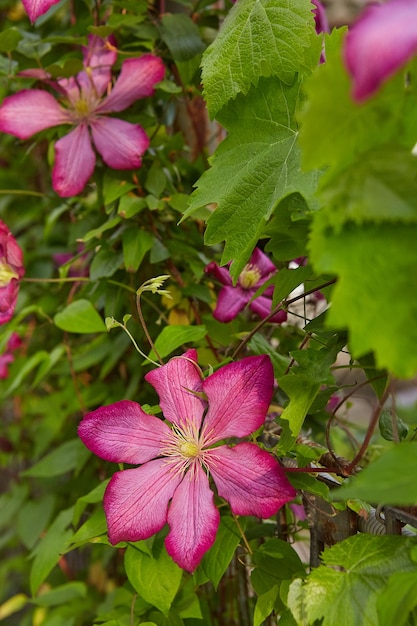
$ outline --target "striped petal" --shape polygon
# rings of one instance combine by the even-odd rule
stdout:
[[[234,286],[225,286],[220,291],[215,309],[213,313],[213,317],[220,322],[227,323],[234,319],[245,307],[249,301],[251,296],[251,292],[243,290],[240,286],[232,287]]]
[[[82,191],[93,173],[95,167],[96,157],[91,145],[88,128],[85,124],[80,124],[71,132],[55,143],[55,162],[52,175],[53,188],[60,197],[70,197],[76,195]]]
[[[116,472],[107,487],[104,497],[104,509],[107,520],[109,539],[112,544],[116,544],[122,541],[137,541],[148,538],[163,528],[167,520],[168,504],[181,480],[181,474],[172,472],[168,469],[164,458],[148,462],[138,468]]]
[[[208,479],[200,464],[196,462],[185,475],[181,483],[176,490],[171,503],[168,514],[168,522],[170,530],[165,542],[168,553],[180,567],[190,572],[194,571],[209,548],[213,545],[219,524],[220,516],[218,511],[213,502],[214,495],[209,486]]]
[[[223,446],[206,451],[206,461],[217,488],[219,495],[229,502],[232,512],[237,515],[251,515],[262,518],[267,518],[273,515],[287,502],[293,499],[297,494],[286,478],[284,471],[278,463],[269,453],[250,443],[243,443],[231,448]]]
[[[208,377],[203,384],[203,390],[208,399],[209,406],[202,430],[202,437],[205,446],[228,437],[245,437],[259,428],[264,422],[272,398],[274,378],[272,365],[269,356],[264,355],[260,356],[248,357],[238,362],[227,364]]]
[[[37,18],[45,13],[55,4],[60,0],[23,0],[23,5],[27,13],[32,24]]]
[[[5,98],[0,108],[0,131],[11,134],[21,139],[26,139],[38,132],[61,124],[71,123],[70,116],[58,103],[53,96],[45,91],[35,89],[31,90],[23,90],[11,96]]]
[[[160,455],[163,441],[170,437],[171,431],[169,427],[159,419],[145,413],[137,403],[126,400],[102,407],[85,415],[78,428],[78,433],[81,439],[88,449],[98,456],[106,460],[117,463],[142,464]]]
[[[91,129],[94,143],[98,151],[107,165],[114,169],[132,169],[139,168],[142,163],[142,156],[149,145],[149,140],[145,132],[141,126],[132,124],[118,119],[100,117],[90,122]]]
[[[187,351],[181,356],[172,358],[167,364],[148,373],[145,378],[156,390],[160,398],[160,405],[166,419],[181,428],[187,428],[191,423],[197,431],[200,427],[206,404],[202,399],[193,392],[201,393],[202,389],[202,382],[199,370],[197,366],[197,351],[193,349]]]

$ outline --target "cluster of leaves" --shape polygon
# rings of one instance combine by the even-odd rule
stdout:
[[[322,564],[311,572],[288,540],[305,541],[307,525],[288,508],[277,520],[235,519],[219,499],[221,522],[216,541],[193,576],[182,572],[164,551],[164,532],[146,541],[112,547],[108,542],[101,498],[114,467],[92,456],[77,437],[77,424],[85,412],[122,399],[134,399],[152,413],[158,413],[157,398],[143,379],[153,364],[135,351],[131,336],[150,359],[171,357],[189,346],[197,347],[201,366],[207,369],[247,354],[270,354],[278,387],[268,424],[258,443],[305,469],[325,465],[326,453],[339,476],[350,474],[358,461],[369,466],[336,492],[308,473],[287,474],[307,502],[311,494],[343,508],[342,500],[364,516],[369,504],[416,505],[416,408],[381,410],[395,388],[393,377],[410,378],[416,374],[414,274],[416,216],[414,147],[417,140],[414,63],[390,80],[376,97],[359,106],[351,101],[349,80],[341,59],[344,28],[326,37],[326,63],[319,65],[323,39],[316,34],[310,0],[240,0],[221,9],[205,0],[149,4],[141,1],[59,2],[32,27],[20,4],[4,2],[0,6],[4,26],[0,35],[0,99],[35,84],[18,74],[37,65],[54,77],[70,77],[82,70],[81,49],[90,34],[116,37],[120,60],[150,51],[162,57],[168,72],[153,97],[136,103],[119,117],[143,126],[152,142],[139,170],[115,173],[100,162],[83,195],[62,200],[51,189],[50,174],[56,130],[46,130],[25,143],[5,134],[0,137],[0,218],[9,226],[24,251],[26,272],[14,318],[0,330],[0,355],[14,331],[22,338],[6,379],[1,380],[0,499],[0,617],[7,626],[85,626],[95,623],[110,626],[215,626],[223,624],[273,624],[300,625],[340,623],[340,613],[349,625],[409,624],[416,619],[417,560],[415,538],[357,535],[325,551]],[[273,304],[289,310],[289,322],[281,326],[258,321],[246,311],[225,325],[212,318],[217,286],[203,273],[208,261],[231,263],[230,272],[236,280],[257,245],[262,246],[280,270],[269,280],[274,287]],[[355,423],[349,420],[348,404],[357,388],[368,388],[375,408]],[[138,310],[136,292],[141,285],[159,275],[170,275],[165,285],[171,297],[143,289]],[[341,399],[330,418],[326,406],[334,394]],[[321,312],[318,289],[332,306]],[[62,266],[55,257],[63,252],[71,256]],[[351,373],[347,384],[338,371]],[[379,420],[381,435],[372,433]]]

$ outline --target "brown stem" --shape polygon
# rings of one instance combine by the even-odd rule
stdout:
[[[142,311],[140,303],[140,296],[137,296],[136,301],[136,305],[139,318],[142,327],[149,344],[151,348],[154,352],[157,358],[162,366],[164,362],[159,354],[151,337],[148,330]]]

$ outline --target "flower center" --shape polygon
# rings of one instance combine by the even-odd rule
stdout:
[[[249,289],[253,287],[260,281],[261,277],[261,273],[258,267],[254,265],[249,263],[243,269],[239,276],[239,282],[241,286],[245,289]]]
[[[179,451],[181,455],[188,458],[192,458],[198,456],[199,452],[199,448],[197,444],[191,441],[185,441],[179,445]]]
[[[75,112],[78,118],[85,118],[89,115],[90,111],[90,107],[89,104],[86,99],[82,98],[81,98],[75,102]]]
[[[4,262],[0,262],[0,287],[4,287],[8,285],[13,278],[18,279],[19,275],[11,268],[11,266]]]

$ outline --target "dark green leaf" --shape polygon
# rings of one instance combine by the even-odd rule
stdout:
[[[80,469],[86,461],[90,453],[78,438],[65,442],[44,457],[28,469],[23,471],[22,475],[27,476],[44,478],[62,475],[70,471]]]

